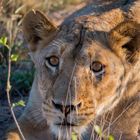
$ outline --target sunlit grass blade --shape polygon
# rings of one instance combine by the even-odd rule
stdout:
[[[12,104],[12,107],[20,106],[24,107],[25,106],[25,102],[22,100],[21,100],[17,102]]]

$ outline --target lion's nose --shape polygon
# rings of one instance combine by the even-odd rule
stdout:
[[[59,110],[63,113],[66,115],[64,116],[66,116],[71,112],[78,109],[81,105],[81,102],[76,105],[66,105],[58,103],[57,103],[53,100],[52,99],[52,103],[54,107],[58,110]]]

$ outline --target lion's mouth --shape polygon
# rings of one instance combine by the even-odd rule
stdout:
[[[69,127],[74,126],[72,127],[77,126],[76,124],[67,122],[65,119],[64,121],[60,123],[56,123],[55,125],[60,126],[65,126]]]
[[[85,129],[85,126],[81,126],[81,125],[74,122],[63,121],[61,122],[54,122],[51,124],[50,125],[50,129],[53,134],[57,137],[59,138],[57,139],[66,139],[66,140],[71,138],[72,134],[73,133],[77,133],[75,134],[81,135],[83,131],[84,133]]]
[[[54,125],[63,126],[77,126],[77,125],[69,123],[63,123],[65,122],[61,123],[58,123]]]

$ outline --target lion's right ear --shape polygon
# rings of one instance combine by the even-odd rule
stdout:
[[[23,31],[24,35],[28,42],[30,46],[30,50],[33,51],[34,51],[38,48],[37,47],[38,42],[44,39],[49,40],[50,37],[52,37],[53,33],[54,35],[57,29],[56,26],[51,22],[50,21],[46,16],[39,11],[31,10],[33,11],[28,12],[25,16],[22,23],[23,27]]]
[[[113,28],[109,34],[109,40],[110,46],[115,53],[122,58],[124,59],[122,60],[128,60],[126,61],[131,63],[131,64],[139,60],[140,52],[140,24],[136,22],[132,21],[125,21],[117,25],[114,29]]]

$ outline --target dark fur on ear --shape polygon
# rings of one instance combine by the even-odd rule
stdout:
[[[32,10],[26,14],[24,18],[22,23],[23,25],[23,32],[25,36],[25,37],[27,40],[29,42],[31,51],[37,50],[36,49],[35,45],[41,40],[44,38],[46,38],[46,39],[50,37],[57,29],[53,23],[51,22],[50,21],[46,16],[39,11]]]
[[[110,47],[115,51],[117,55],[121,56],[122,58],[126,60],[126,58],[128,62],[132,63],[136,61],[138,59],[140,50],[140,24],[137,23],[132,21],[126,21],[120,24],[112,30],[109,34],[109,39]]]

